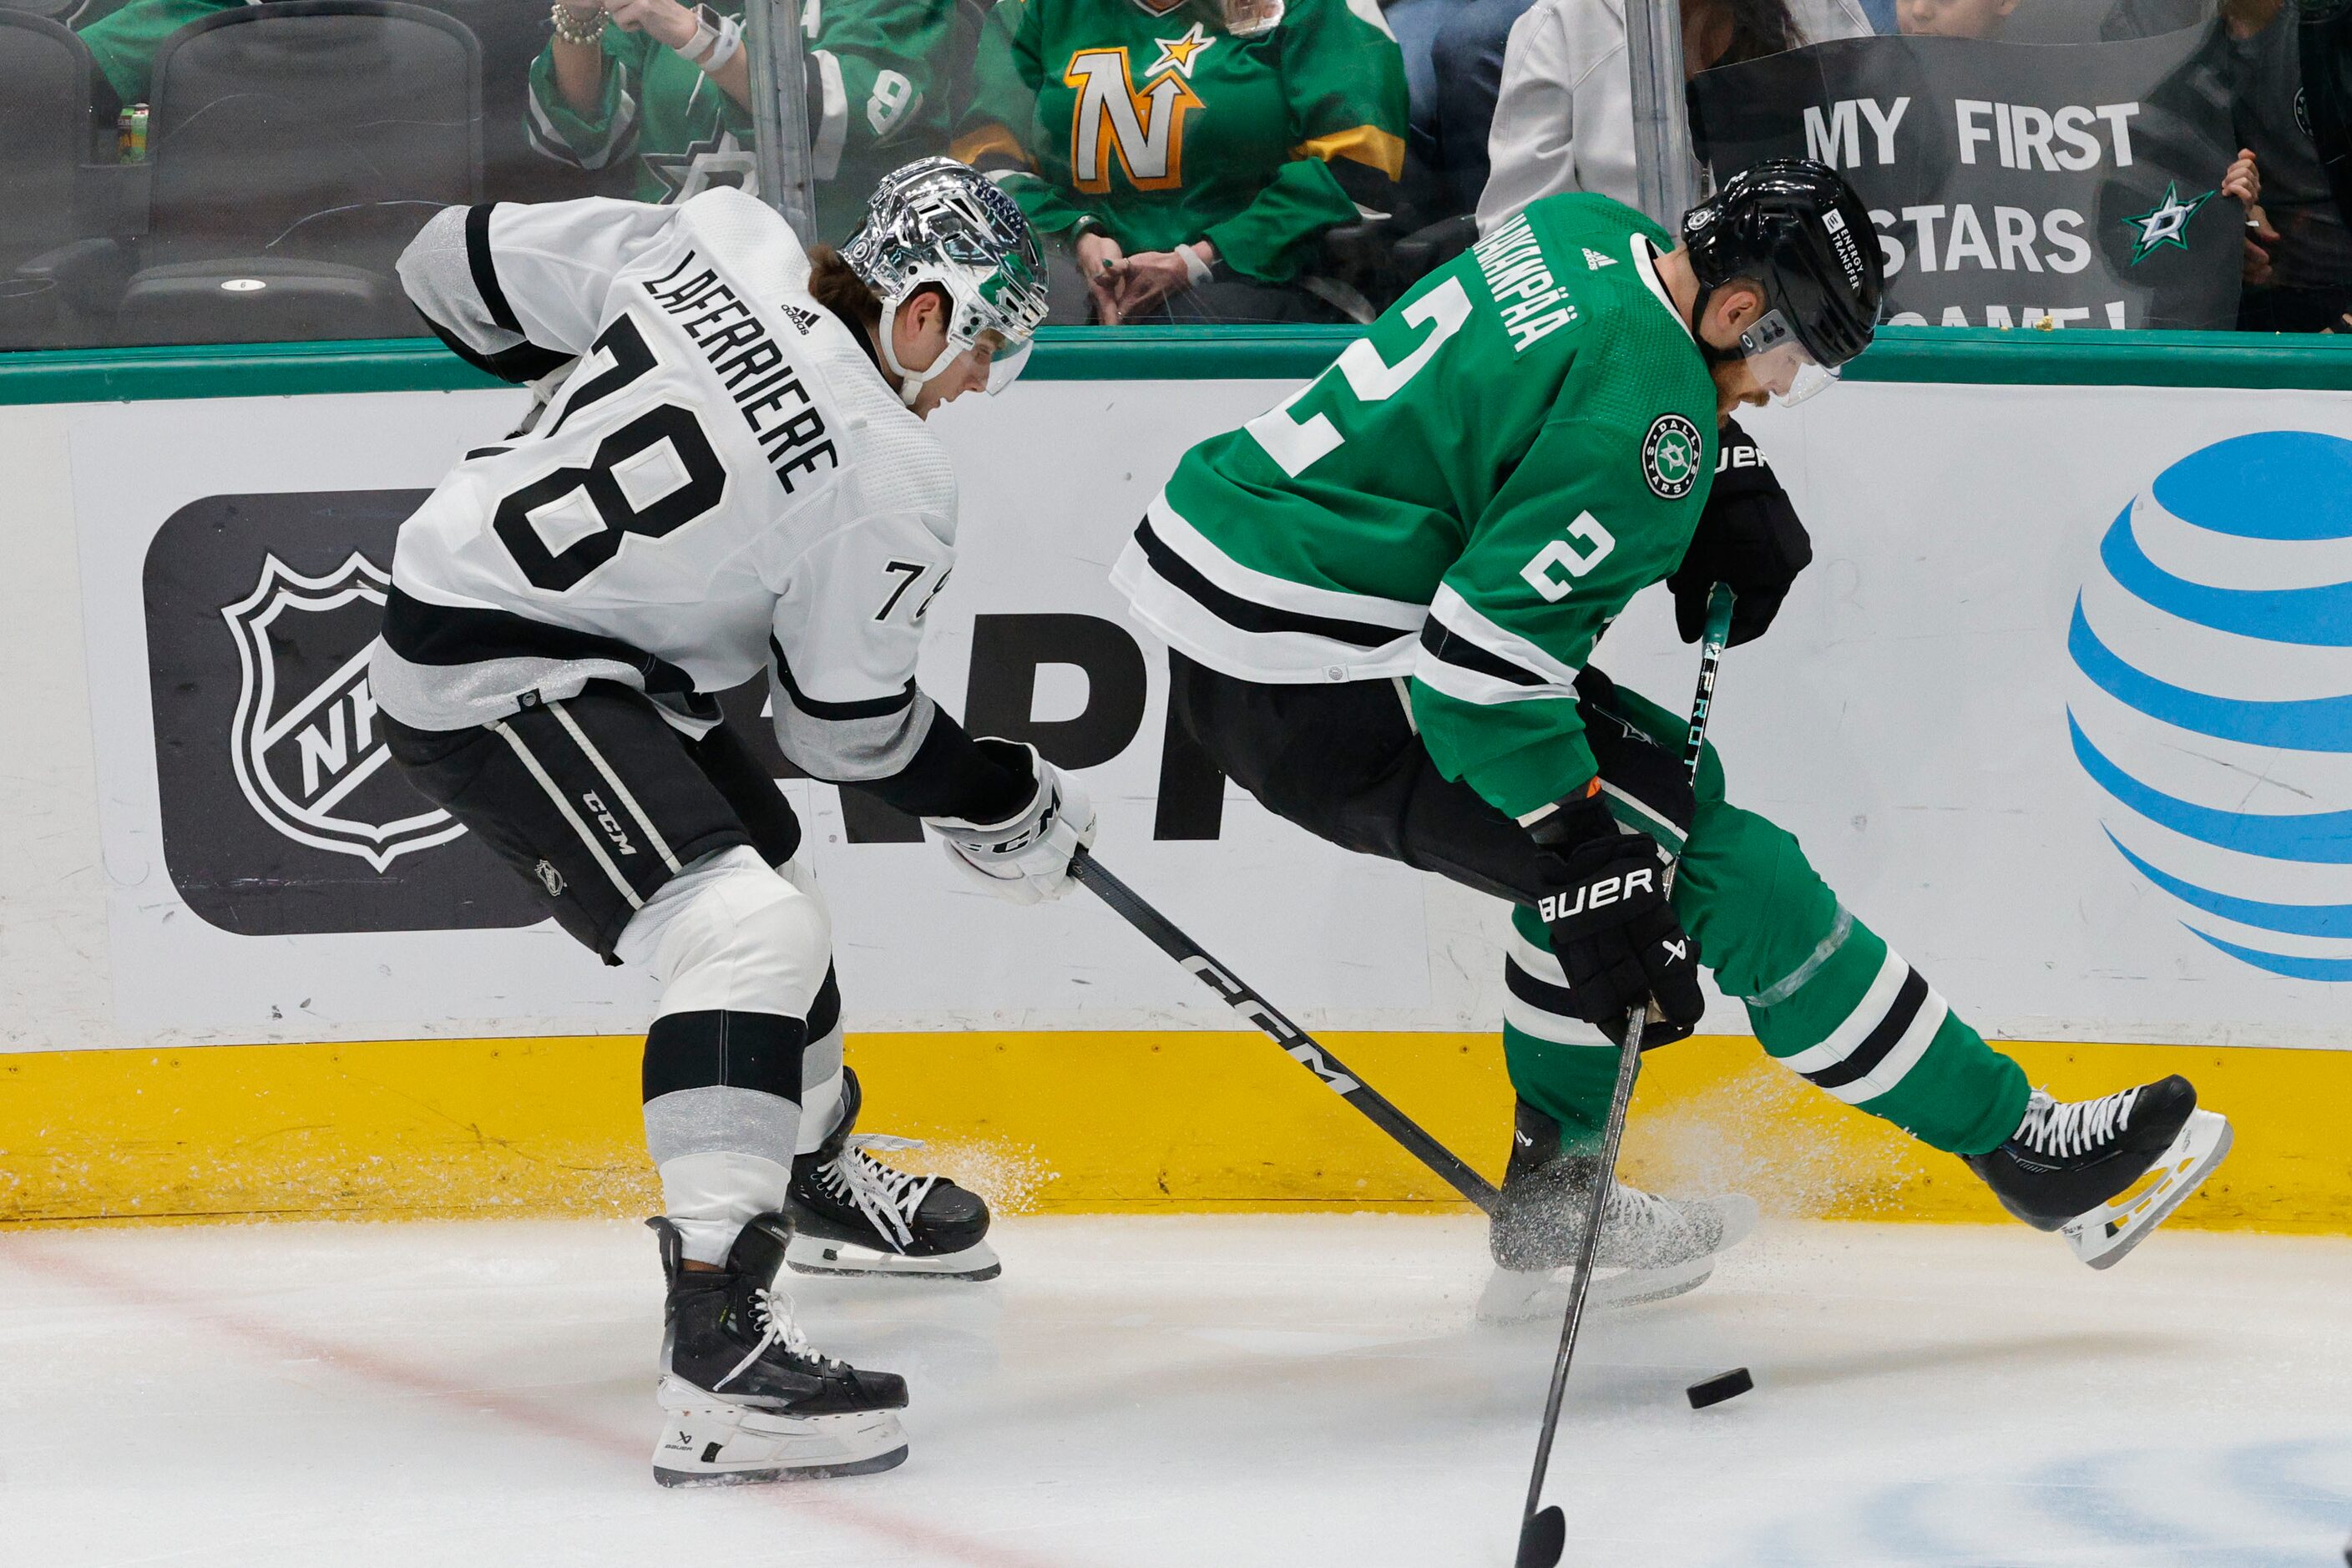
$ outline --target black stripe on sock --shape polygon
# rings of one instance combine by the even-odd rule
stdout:
[[[648,1102],[667,1093],[709,1087],[740,1088],[772,1094],[798,1104],[801,1099],[803,1049],[810,1037],[805,1021],[771,1015],[725,1010],[705,1010],[660,1016],[646,1034],[642,1077],[643,1099]]]
[[[1216,585],[1159,538],[1147,521],[1139,525],[1135,537],[1153,569],[1165,580],[1223,621],[1244,630],[1255,633],[1297,632],[1370,649],[1382,647],[1407,634],[1396,628],[1286,611],[1241,598]]]
[[[1915,969],[1909,969],[1895,1000],[1885,1017],[1843,1061],[1802,1076],[1823,1089],[1843,1087],[1867,1075],[1882,1062],[1916,1019],[1928,994],[1927,980]]]
[[[497,276],[489,238],[489,225],[495,203],[485,203],[469,207],[465,226],[467,256],[472,280],[495,325],[520,336],[526,336]]]
[[[807,1037],[811,1042],[823,1040],[839,1026],[841,1006],[839,991],[835,969],[830,963],[824,980],[810,1006],[806,1027]]]
[[[1505,977],[1507,990],[1519,1000],[1548,1014],[1568,1019],[1578,1019],[1572,993],[1566,987],[1553,984],[1532,974],[1513,960],[1507,958]]]
[[[1441,661],[1521,687],[1534,687],[1548,684],[1546,677],[1507,659],[1446,628],[1433,616],[1423,625],[1420,638],[1421,647]]]

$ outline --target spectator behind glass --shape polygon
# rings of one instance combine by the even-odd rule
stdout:
[[[983,32],[975,69],[975,100],[955,154],[998,175],[1040,231],[1066,247],[1087,289],[1087,311],[1106,326],[1139,321],[1331,321],[1348,319],[1317,294],[1308,277],[1323,231],[1358,220],[1360,207],[1392,213],[1403,153],[1405,94],[1401,55],[1370,0],[1177,0],[1152,8],[1141,0],[999,0]]]
[[[1638,205],[1631,72],[1622,0],[1538,0],[1511,31],[1489,142],[1491,173],[1475,206],[1479,228],[1487,233],[1539,197],[1563,192],[1591,192]],[[1787,51],[1807,42],[1784,0],[1689,0],[1683,9],[1685,75]]]
[[[2352,306],[2352,233],[2335,203],[2326,166],[2315,143],[2305,98],[2296,16],[2280,0],[2224,0],[2221,13],[2229,42],[2233,121],[2245,148],[2240,163],[2258,165],[2261,201],[2248,237],[2248,268],[2238,323],[2242,331],[2345,331]]]
[[[1477,211],[1482,229],[1542,195],[1567,190],[1594,191],[1634,203],[1631,87],[1622,0],[1518,0],[1513,23],[1478,44],[1478,53],[1455,56],[1456,24],[1441,33],[1437,55],[1441,153],[1464,210]],[[1870,35],[1874,30],[1858,0],[1693,0],[1683,7],[1685,79],[1703,69],[1811,43]],[[1493,17],[1498,0],[1479,0],[1462,13],[1460,26]]]
[[[1995,38],[2016,7],[2019,0],[1896,0],[1895,11],[1899,32],[1905,36],[1953,37],[1985,40]]]
[[[747,53],[741,47],[740,2],[693,9],[671,0],[603,0],[603,4],[559,7],[555,33],[530,69],[530,130],[534,146],[555,160],[596,171],[635,156],[633,195],[654,203],[681,198],[712,184],[751,184],[753,135]],[[824,241],[845,240],[865,214],[866,195],[883,174],[917,156],[943,150],[948,124],[940,69],[952,30],[953,0],[803,0],[803,26],[809,37],[807,89],[819,236]]]
[[[249,0],[130,0],[129,4],[77,30],[117,101],[113,109],[151,100],[151,67],[163,42],[179,28],[214,12],[240,7]]]

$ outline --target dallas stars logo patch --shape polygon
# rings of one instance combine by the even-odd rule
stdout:
[[[2158,249],[2168,245],[2188,250],[2187,229],[2199,210],[2218,193],[2210,190],[2189,201],[2181,201],[2175,182],[2168,182],[2163,200],[2148,211],[2119,220],[2137,231],[2131,264],[2136,265]]]
[[[1652,493],[1663,500],[1677,500],[1691,492],[1701,471],[1702,437],[1696,426],[1675,413],[1658,416],[1648,430],[1643,450],[1643,477]]]

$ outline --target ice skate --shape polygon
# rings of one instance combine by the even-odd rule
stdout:
[[[2077,1257],[2095,1268],[2106,1268],[2120,1261],[2207,1178],[2231,1150],[2232,1131],[2223,1116],[2198,1110],[2194,1086],[2177,1074],[2149,1084],[2090,1100],[2063,1102],[2036,1089],[2019,1131],[1995,1151],[1966,1160],[2011,1215],[2038,1229],[2063,1233]]]
[[[792,1318],[791,1302],[772,1287],[791,1237],[788,1216],[772,1213],[753,1218],[736,1239],[722,1271],[686,1269],[679,1233],[667,1219],[648,1221],[659,1237],[668,1288],[658,1401],[669,1418],[654,1455],[654,1478],[663,1486],[740,1484],[856,1475],[892,1468],[905,1460],[908,1447],[896,1413],[908,1403],[906,1384],[895,1374],[857,1369],[813,1351]]]
[[[919,1141],[855,1132],[862,1096],[855,1071],[845,1068],[840,1121],[817,1152],[796,1158],[790,1199],[795,1231],[785,1259],[795,1271],[808,1274],[908,1276],[972,1280],[992,1279],[1002,1272],[1000,1261],[985,1239],[991,1217],[984,1199],[944,1178],[899,1173],[873,1157],[871,1151],[919,1148]]]
[[[1498,1205],[1490,1217],[1490,1250],[1496,1267],[1481,1296],[1476,1313],[1484,1321],[1520,1321],[1546,1310],[1575,1261],[1586,1205],[1598,1173],[1597,1158],[1561,1152],[1559,1124],[1547,1114],[1521,1101],[1517,1110],[1514,1146]],[[1666,1199],[1617,1181],[1606,1199],[1590,1300],[1598,1307],[1622,1307],[1672,1298],[1696,1289],[1710,1279],[1717,1256],[1752,1232],[1759,1214],[1754,1201],[1741,1194],[1696,1199]]]

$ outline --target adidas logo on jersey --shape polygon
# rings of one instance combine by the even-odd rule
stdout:
[[[816,324],[818,318],[814,312],[808,311],[785,302],[780,308],[797,331],[803,334],[808,333]]]
[[[1587,261],[1589,271],[1596,271],[1603,268],[1617,265],[1615,258],[1596,251],[1588,247],[1583,248],[1583,254]]]

